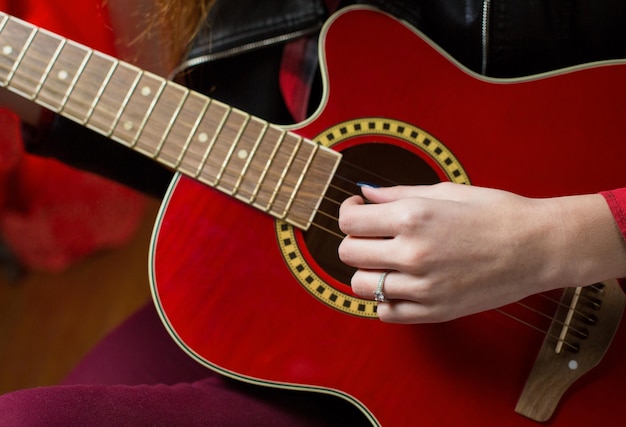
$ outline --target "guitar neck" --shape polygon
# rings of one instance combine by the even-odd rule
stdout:
[[[228,194],[246,203],[302,229],[309,227],[340,160],[340,154],[278,127],[156,75],[0,12],[0,85],[36,103],[152,158],[168,167]]]

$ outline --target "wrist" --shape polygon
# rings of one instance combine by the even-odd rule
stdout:
[[[552,255],[553,271],[558,273],[559,277],[554,279],[562,286],[586,286],[604,280],[626,277],[626,247],[622,235],[604,198],[598,194],[573,196],[548,199],[553,206],[550,219],[554,233],[550,233],[546,236],[556,248],[552,248]]]

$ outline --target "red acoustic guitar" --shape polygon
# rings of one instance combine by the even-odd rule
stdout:
[[[333,394],[353,402],[373,423],[387,426],[530,425],[547,420],[552,426],[615,425],[621,417],[626,384],[626,335],[620,324],[625,299],[615,281],[566,291],[563,296],[536,296],[517,304],[440,325],[388,325],[376,320],[376,303],[356,297],[348,285],[352,271],[340,263],[335,252],[342,237],[336,223],[338,205],[346,196],[360,192],[354,182],[428,184],[444,180],[499,188],[534,197],[594,192],[626,185],[624,136],[626,104],[626,62],[609,62],[516,80],[490,80],[468,71],[411,28],[385,14],[367,8],[351,8],[337,13],[323,30],[321,48],[326,93],[315,117],[290,130],[272,125],[158,77],[0,13],[0,81],[2,85],[179,171],[163,206],[151,246],[153,295],[168,331],[191,357],[225,375],[259,384]]]

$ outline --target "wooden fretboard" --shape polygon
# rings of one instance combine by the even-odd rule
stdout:
[[[178,171],[302,229],[308,228],[340,160],[340,154],[306,139],[153,74],[0,12],[0,85],[49,109],[148,156]]]

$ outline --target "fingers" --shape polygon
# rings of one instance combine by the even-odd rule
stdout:
[[[426,282],[419,284],[414,278],[397,271],[391,271],[386,274],[381,290],[385,298],[385,302],[377,302],[377,314],[380,320],[386,323],[408,324],[441,322],[451,320],[458,317],[453,310],[437,298],[432,288]],[[352,289],[359,296],[365,299],[375,300],[375,292],[379,287],[379,282],[384,270],[358,270],[352,278]]]
[[[338,249],[339,258],[346,264],[355,267],[368,270],[380,270],[395,269],[399,268],[399,257],[397,256],[393,239],[377,238],[363,238],[345,237],[341,243]]]
[[[403,324],[439,322],[453,319],[452,312],[446,310],[431,297],[426,289],[420,290],[420,285],[413,280],[409,281],[408,277],[397,271],[391,271],[386,274],[381,289],[386,301],[377,303],[377,313],[380,320],[389,323],[399,323]],[[374,300],[375,294],[378,290],[383,271],[365,270],[359,270],[352,278],[352,289],[359,296],[365,299]]]
[[[340,207],[339,218],[339,228],[347,235],[363,237],[376,237],[389,236],[391,231],[389,225],[389,221],[385,221],[385,218],[388,214],[388,206],[383,204],[365,204],[362,198],[358,196],[354,196],[344,201]]]
[[[352,290],[358,295],[367,299],[373,299],[374,292],[378,287],[379,281],[383,272],[387,271],[382,288],[382,290],[387,300],[398,300],[402,299],[429,303],[433,302],[436,297],[433,287],[428,281],[419,278],[414,275],[407,274],[400,271],[392,270],[369,270],[359,269],[353,276],[351,282]]]
[[[387,203],[401,199],[412,198],[426,198],[442,200],[461,200],[471,196],[473,192],[480,191],[476,187],[448,182],[443,182],[433,185],[405,186],[381,187],[372,187],[366,186],[362,187],[362,191],[365,198],[373,203]]]
[[[435,200],[458,201],[462,199],[472,197],[472,194],[480,190],[474,187],[446,182],[434,185],[424,186],[399,186],[383,188],[362,187],[363,196],[370,203],[366,203],[362,197],[356,196],[350,197],[342,203],[339,213],[339,227],[346,235],[362,237],[386,237],[395,236],[399,231],[400,227],[413,217],[406,203],[410,200],[421,202],[413,205],[419,215],[419,208],[429,206],[429,201]]]
[[[340,208],[339,223],[341,229],[346,235],[338,249],[340,259],[348,265],[362,269],[370,270],[379,269],[406,270],[407,264],[413,269],[419,268],[415,261],[423,252],[420,247],[421,240],[406,238],[415,233],[421,233],[432,215],[434,207],[431,200],[425,199],[405,199],[405,194],[412,191],[410,187],[397,187],[389,191],[384,203],[366,204],[362,198],[357,196],[347,199]],[[392,200],[397,196],[401,197],[397,200]]]
[[[463,299],[450,290],[452,286],[458,286],[455,280],[446,280],[450,277],[457,277],[454,272],[445,275],[439,267],[446,264],[450,258],[451,249],[457,248],[448,244],[456,234],[452,232],[461,226],[469,230],[477,229],[472,221],[459,221],[459,217],[468,218],[481,217],[464,214],[480,201],[497,202],[500,193],[469,186],[449,183],[441,183],[429,186],[401,186],[385,188],[362,187],[363,198],[358,196],[347,199],[340,207],[339,226],[346,235],[339,247],[339,256],[342,261],[358,269],[352,280],[353,291],[361,297],[372,300],[383,271],[389,271],[382,286],[385,302],[378,303],[378,316],[382,321],[400,323],[422,323],[448,320],[462,315],[462,306],[457,302]],[[451,253],[460,252],[458,264],[465,263],[473,253],[471,247]],[[479,307],[468,308],[474,311]]]
[[[438,307],[411,301],[403,300],[393,300],[383,303],[378,303],[377,309],[377,313],[380,320],[385,323],[408,324],[418,324],[442,322],[455,318],[450,316],[448,312],[440,310]]]

